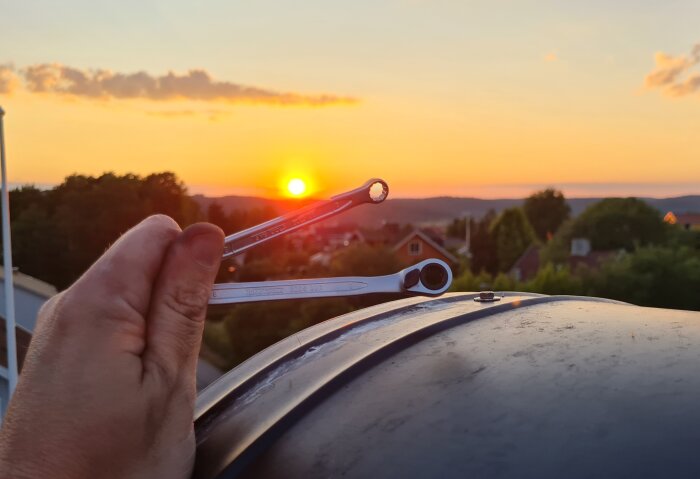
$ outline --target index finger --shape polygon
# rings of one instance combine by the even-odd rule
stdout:
[[[177,223],[166,215],[155,215],[147,218],[119,238],[76,282],[71,288],[81,289],[86,293],[80,301],[90,303],[99,313],[103,309],[113,307],[111,299],[125,302],[127,307],[142,316],[147,315],[153,285],[163,262],[166,252],[181,230]]]

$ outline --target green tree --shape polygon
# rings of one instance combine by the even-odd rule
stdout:
[[[593,250],[603,250],[624,249],[630,252],[637,246],[660,244],[666,240],[668,231],[668,224],[664,223],[660,212],[645,202],[636,198],[608,198],[595,203],[587,208],[574,222],[571,229],[568,233],[573,237],[584,237],[590,239]]]
[[[466,218],[456,218],[451,221],[448,225],[446,231],[446,235],[450,237],[459,238],[464,238],[466,234]]]
[[[378,247],[373,247],[363,243],[355,243],[339,251],[332,260],[330,268],[330,272],[332,276],[344,276],[348,275],[357,276],[377,276],[395,273],[403,267],[390,249]]]
[[[550,263],[539,270],[534,278],[522,285],[522,290],[545,294],[583,295],[585,289],[582,280],[579,276],[575,275],[566,267],[557,267]]]
[[[571,210],[562,192],[552,189],[545,189],[529,196],[524,202],[523,209],[539,240],[544,241],[548,240],[569,217]]]
[[[214,201],[208,206],[207,211],[207,221],[218,226],[227,234],[231,234],[229,220],[227,216],[224,211],[223,207],[218,202]]]
[[[541,264],[553,263],[554,264],[561,264],[566,263],[569,257],[571,248],[571,242],[573,235],[574,219],[569,219],[562,224],[555,235],[543,245],[540,251],[540,260]]]
[[[507,271],[523,253],[527,248],[535,239],[535,235],[533,230],[521,208],[510,208],[505,210],[495,219],[490,228],[490,233],[495,243],[498,260],[498,267],[500,271]]]
[[[483,217],[479,221],[471,220],[470,246],[472,255],[470,264],[472,273],[478,274],[483,271],[492,274],[496,274],[498,270],[498,260],[496,244],[492,235],[490,228],[496,217],[496,213],[492,209]]]
[[[624,255],[619,260],[607,263],[591,281],[590,294],[629,302],[637,305],[694,310],[700,310],[700,252],[685,247],[648,246]]]
[[[161,213],[171,216],[183,227],[197,220],[199,216],[198,206],[188,195],[184,186],[173,173],[160,173],[142,177],[130,174],[120,175],[106,173],[98,177],[75,175],[67,177],[63,183],[52,189],[43,191],[32,187],[24,187],[11,192],[13,239],[13,255],[16,265],[24,272],[62,288],[68,286],[124,232],[150,214]]]
[[[482,271],[477,274],[472,273],[471,271],[467,270],[453,280],[450,290],[452,292],[477,292],[483,290],[491,289],[493,286],[493,278],[489,273]]]

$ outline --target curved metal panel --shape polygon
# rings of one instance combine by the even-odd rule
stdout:
[[[524,446],[553,447],[581,424],[597,420],[596,411],[612,411],[629,399],[626,388],[611,402],[596,401],[618,378],[622,384],[645,373],[632,365],[619,369],[632,344],[651,366],[661,357],[676,359],[675,365],[688,370],[688,348],[700,338],[700,314],[647,309],[604,300],[513,294],[494,304],[475,303],[473,294],[458,294],[435,300],[413,300],[391,303],[337,318],[305,331],[306,338],[287,338],[230,373],[202,398],[197,423],[198,450],[196,477],[311,477],[379,475],[383,477],[410,476],[492,476],[514,477],[515,466],[527,464],[522,455],[507,453],[509,447],[521,450]],[[590,438],[578,442],[569,440],[569,453],[537,470],[547,478],[547,471],[565,474],[557,465],[585,447],[593,447]],[[694,336],[669,342],[673,329],[666,317],[674,317],[682,330],[691,329]],[[655,371],[658,386],[669,384],[669,376]],[[558,432],[556,420],[545,420],[548,414],[569,427]],[[697,393],[700,389],[698,379],[685,385]],[[519,398],[524,399],[517,416],[511,410]],[[501,440],[511,434],[518,438],[509,446]],[[499,421],[480,422],[482,415]],[[654,396],[657,391],[647,386],[647,394]],[[504,454],[503,459],[493,459],[498,451]],[[628,345],[628,329],[635,339]],[[501,464],[489,469],[489,461]]]

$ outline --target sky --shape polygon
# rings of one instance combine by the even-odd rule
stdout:
[[[0,104],[4,110],[9,180],[14,184],[53,185],[72,173],[96,175],[106,171],[141,173],[175,171],[193,193],[280,196],[288,179],[303,178],[309,194],[320,195],[349,190],[376,176],[389,182],[392,197],[464,196],[513,198],[549,186],[563,189],[568,196],[638,195],[658,197],[700,193],[700,11],[700,2],[692,0],[645,1],[355,0],[348,2],[321,0],[253,1],[105,0],[0,0]]]

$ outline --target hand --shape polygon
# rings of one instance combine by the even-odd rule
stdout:
[[[196,224],[182,231],[172,219],[164,216],[154,216],[145,220],[120,238],[73,286],[50,300],[41,311],[18,385],[0,434],[0,478],[185,478],[190,476],[194,459],[193,411],[196,393],[195,371],[209,295],[218,267],[223,247],[223,232],[211,224]]]

